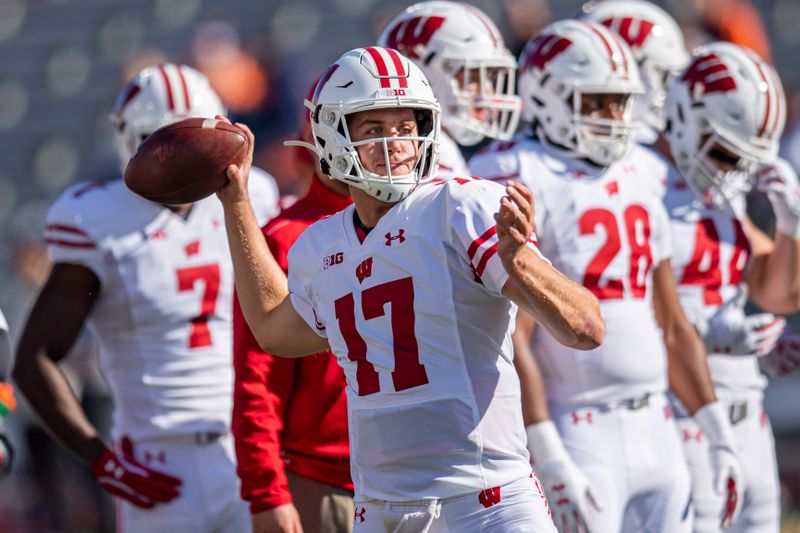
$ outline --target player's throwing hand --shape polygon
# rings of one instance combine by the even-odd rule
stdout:
[[[228,182],[218,193],[219,199],[224,203],[229,203],[248,202],[249,200],[247,183],[251,165],[253,161],[254,145],[254,135],[247,125],[241,123],[234,124],[244,132],[248,143],[248,150],[240,167],[234,164],[229,165],[227,169]],[[216,118],[231,123],[228,119],[218,115]]]

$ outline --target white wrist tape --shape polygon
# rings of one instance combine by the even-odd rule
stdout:
[[[526,427],[526,432],[528,440],[527,446],[533,460],[538,465],[543,465],[560,460],[567,456],[567,452],[564,447],[557,429],[551,419],[540,423],[530,425]]]
[[[702,406],[694,415],[694,419],[704,434],[711,447],[724,447],[734,451],[735,449],[735,441],[730,423],[720,402],[715,401]]]

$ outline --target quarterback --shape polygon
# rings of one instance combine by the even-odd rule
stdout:
[[[356,504],[354,531],[554,531],[545,502],[529,465],[520,411],[519,384],[513,367],[510,334],[517,304],[533,314],[559,341],[578,349],[593,349],[603,340],[604,328],[594,296],[559,273],[539,254],[533,232],[533,209],[527,189],[515,183],[504,187],[475,178],[435,179],[440,110],[422,71],[394,50],[374,47],[346,52],[321,78],[310,103],[315,150],[327,175],[348,185],[355,204],[310,226],[293,245],[288,257],[288,282],[267,248],[251,210],[246,185],[249,162],[228,168],[230,183],[218,193],[224,207],[240,302],[256,339],[270,352],[293,358],[331,348],[344,370],[347,382],[352,477]]]

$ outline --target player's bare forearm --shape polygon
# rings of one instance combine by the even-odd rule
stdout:
[[[654,269],[653,280],[654,295],[653,302],[657,322],[662,330],[664,342],[668,357],[668,375],[670,388],[693,415],[700,407],[716,400],[708,366],[704,344],[686,317],[680,302],[670,264],[668,260],[664,260]]]
[[[82,328],[100,290],[98,278],[88,269],[78,265],[57,263],[52,270],[34,305],[20,338],[12,373],[18,387],[50,431],[69,449],[88,464],[92,464],[102,453],[105,447],[83,411],[58,363],[68,354]]]
[[[748,227],[748,235],[752,241],[755,258],[746,278],[750,297],[757,305],[765,311],[778,314],[788,314],[800,311],[800,239],[795,239],[780,232],[776,233],[774,243],[768,237],[750,223]]]
[[[246,320],[257,341],[265,351],[281,356],[297,356],[306,355],[327,349],[327,343],[315,334],[294,309],[290,303],[286,276],[272,255],[255,217],[248,195],[247,183],[253,157],[254,135],[246,125],[237,123],[248,139],[248,152],[241,165],[231,164],[227,169],[228,183],[217,193],[225,213],[226,228],[234,269],[235,282],[241,307]]]
[[[526,312],[519,312],[517,316],[517,324],[512,339],[514,350],[514,365],[520,381],[523,419],[525,426],[545,421],[550,419],[545,388],[539,367],[530,348],[531,337],[535,326],[534,320]]]
[[[506,268],[510,277],[504,288],[504,294],[514,301],[565,346],[586,350],[593,349],[602,343],[605,332],[605,326],[601,315],[598,301],[588,290],[563,275],[529,248],[522,248]]]
[[[18,387],[49,431],[71,451],[85,463],[91,465],[102,455],[105,447],[97,432],[86,416],[58,364],[42,353],[32,354],[21,353],[15,365],[13,375]]]
[[[238,297],[245,318],[258,343],[264,351],[283,357],[296,357],[311,354],[328,349],[327,341],[316,335],[294,309],[289,298],[286,276],[272,255],[255,218],[249,202],[225,202],[225,217]]]

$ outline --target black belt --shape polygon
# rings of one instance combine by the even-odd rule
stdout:
[[[649,406],[650,393],[647,393],[642,396],[628,399],[620,400],[601,405],[598,409],[602,412],[606,412],[617,409],[634,410],[638,410],[643,408]]]
[[[206,445],[214,442],[218,440],[227,433],[220,431],[206,431],[204,432],[198,432],[194,433],[194,440],[195,444],[200,445]]]

